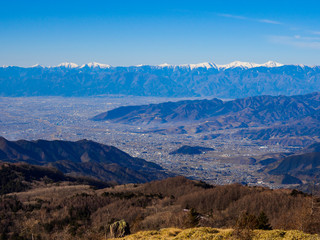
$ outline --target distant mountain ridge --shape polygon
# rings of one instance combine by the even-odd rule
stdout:
[[[159,123],[198,121],[205,120],[207,124],[214,124],[218,126],[225,127],[231,124],[235,127],[243,123],[248,126],[261,125],[269,125],[279,121],[301,120],[308,117],[318,120],[320,115],[320,93],[312,93],[312,94],[292,96],[261,96],[251,97],[227,101],[223,101],[215,98],[210,100],[189,100],[174,102],[167,102],[156,104],[120,107],[98,115],[93,118],[93,120],[103,120],[114,121],[122,123],[145,123],[149,124],[154,122]]]
[[[24,162],[29,164],[53,167],[67,174],[74,176],[84,176],[93,177],[100,180],[109,182],[114,181],[118,183],[136,183],[147,182],[153,180],[166,178],[168,176],[160,166],[154,163],[148,162],[142,159],[132,157],[126,153],[114,147],[87,140],[81,140],[76,142],[64,141],[48,141],[44,140],[30,141],[23,140],[15,141],[9,141],[4,138],[0,137],[0,162],[12,162],[10,163]]]
[[[284,175],[288,174],[296,178],[303,180],[314,180],[319,178],[320,174],[320,143],[315,143],[310,145],[293,155],[288,156],[280,160],[271,170],[269,168],[269,173],[275,175]]]
[[[227,101],[223,101],[215,98],[210,100],[192,100],[145,105],[120,107],[100,114],[91,118],[96,121],[105,121],[136,125],[143,125],[149,128],[155,128],[154,132],[181,133],[207,133],[218,130],[233,129],[237,130],[233,135],[243,138],[271,143],[277,141],[284,145],[290,145],[305,146],[315,141],[319,141],[320,131],[320,93],[316,92],[311,94],[291,96],[262,96],[250,97]]]
[[[63,63],[53,67],[46,67],[37,65],[28,68],[9,66],[0,67],[0,96],[89,96],[114,94],[142,96],[184,97],[197,96],[213,96],[223,98],[235,98],[259,95],[290,95],[311,93],[320,89],[320,66],[311,67],[302,65],[283,65],[272,61],[262,64],[249,63],[236,61],[229,64],[221,65],[213,63],[187,64],[178,65],[162,64],[154,66],[146,65],[123,67],[113,67],[109,65],[94,62],[86,64],[80,66],[74,63]]]
[[[206,62],[195,64],[186,64],[174,65],[166,63],[161,64],[157,65],[144,65],[144,64],[132,66],[127,66],[130,67],[141,67],[148,66],[158,68],[188,68],[192,70],[192,69],[199,68],[214,68],[223,70],[231,68],[238,68],[236,67],[244,68],[267,67],[279,67],[285,65],[283,64],[272,61],[269,61],[265,63],[261,64],[260,64],[249,62],[234,61],[230,63],[222,65],[210,62]],[[86,67],[99,68],[111,68],[112,66],[108,64],[106,64],[95,62],[91,62],[86,64],[80,65],[77,64],[72,62],[64,62],[54,66],[46,66],[38,64],[36,64],[30,67],[31,68],[37,67],[42,68],[59,68],[63,67],[68,68],[82,68]],[[3,68],[5,68],[10,67],[8,66],[3,66]],[[20,66],[9,66],[11,67],[18,67]],[[126,67],[124,66],[117,66],[120,67]]]

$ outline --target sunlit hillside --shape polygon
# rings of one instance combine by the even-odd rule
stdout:
[[[202,227],[200,228],[192,228],[183,230],[175,228],[170,228],[162,229],[158,231],[143,231],[133,234],[121,239],[126,240],[136,240],[141,239],[158,240],[181,240],[185,239],[204,240],[244,239],[261,240],[274,240],[278,239],[287,240],[301,240],[311,240],[320,239],[320,235],[313,235],[304,233],[300,231],[294,230],[289,231],[277,230],[266,231],[260,230],[255,230],[251,232],[244,233],[240,236],[234,233],[234,230],[230,229],[218,229],[212,228]]]

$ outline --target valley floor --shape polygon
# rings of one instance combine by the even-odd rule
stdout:
[[[223,185],[233,183],[245,183],[249,185],[266,186],[272,188],[289,187],[281,184],[281,180],[260,170],[265,166],[253,162],[268,158],[275,158],[274,154],[294,152],[298,148],[274,143],[265,145],[252,140],[241,137],[234,137],[234,133],[240,129],[227,129],[215,131],[204,131],[197,133],[182,134],[173,132],[169,134],[163,133],[157,133],[155,127],[160,129],[165,127],[161,125],[143,126],[139,124],[130,125],[104,121],[95,121],[89,120],[95,115],[122,106],[158,103],[170,101],[175,102],[185,98],[123,97],[72,97],[68,98],[62,97],[0,97],[0,109],[4,112],[0,116],[0,136],[10,140],[17,140],[21,139],[30,140],[44,139],[49,140],[64,140],[73,141],[88,139],[101,143],[114,146],[134,157],[141,158],[158,164],[165,169],[178,175],[182,175],[194,179],[202,180],[215,185]],[[170,153],[183,145],[194,146],[199,146],[216,149],[197,155],[171,155]],[[187,98],[191,100],[195,98]]]

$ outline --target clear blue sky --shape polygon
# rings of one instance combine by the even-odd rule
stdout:
[[[38,1],[14,0],[0,0],[0,65],[11,65],[28,66],[39,63],[45,65],[56,65],[67,60],[79,64],[95,61],[116,66],[122,66],[142,64],[159,64],[164,63],[177,64],[207,62],[213,62],[223,64],[236,60],[260,63],[272,60],[287,64],[297,64],[320,65],[320,1],[276,1],[272,0],[266,1],[231,1],[204,1],[198,0],[186,1],[123,1],[119,0],[109,1],[85,1],[79,0],[75,1],[47,0]]]

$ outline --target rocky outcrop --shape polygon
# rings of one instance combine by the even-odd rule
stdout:
[[[110,225],[110,234],[112,238],[120,238],[130,234],[130,228],[128,223],[123,220],[119,220],[121,221],[114,222],[114,223]]]

